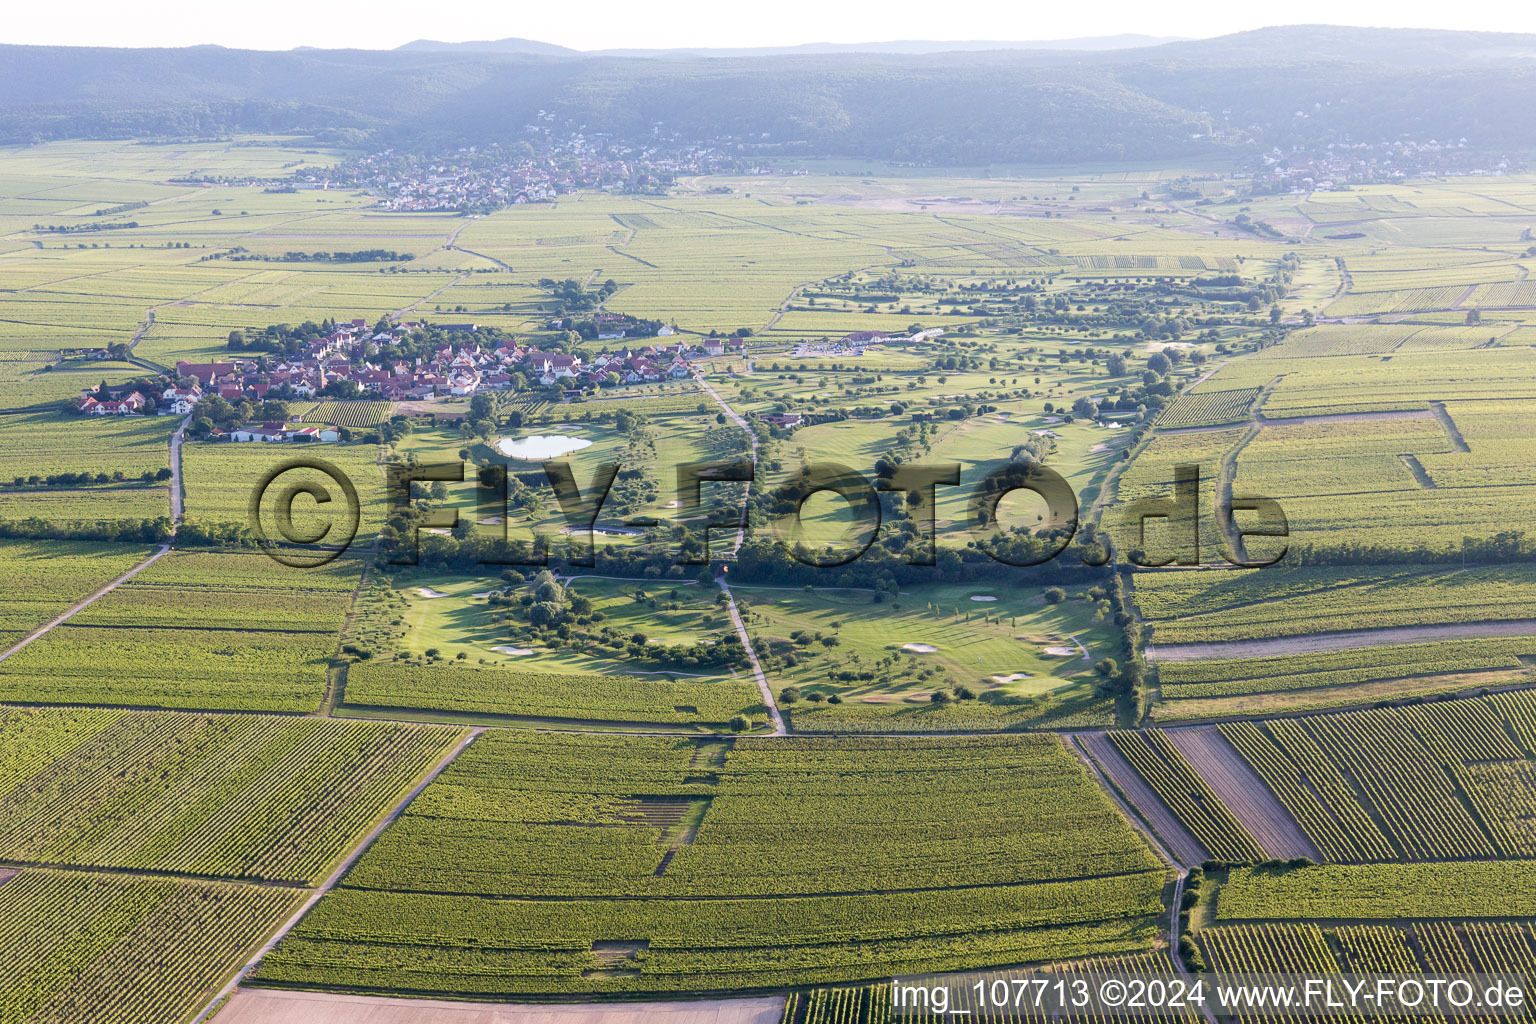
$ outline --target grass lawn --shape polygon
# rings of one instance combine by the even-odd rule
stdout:
[[[774,652],[768,674],[775,688],[793,683],[804,690],[874,701],[925,701],[936,688],[963,684],[978,693],[993,689],[1017,697],[1092,691],[1093,673],[1078,644],[1094,659],[1110,653],[1112,630],[1093,622],[1093,604],[1077,599],[1050,606],[1034,588],[1022,591],[1003,585],[980,583],[968,585],[938,585],[909,588],[895,602],[873,603],[871,591],[822,588],[812,591],[732,587],[755,639],[767,641]],[[837,638],[837,646],[827,647],[818,640],[795,644],[793,633]],[[834,672],[873,671],[875,679],[837,681]],[[902,650],[908,644],[932,646],[934,651]],[[994,597],[994,601],[974,601],[972,597]],[[1048,647],[1071,653],[1048,653]]]
[[[488,595],[504,586],[499,573],[469,576],[412,570],[397,571],[382,598],[388,615],[380,615],[376,604],[372,618],[401,621],[389,627],[390,651],[403,651],[415,657],[435,648],[443,659],[456,662],[461,652],[469,665],[500,665],[523,672],[600,673],[631,675],[687,675],[670,671],[665,663],[637,660],[618,650],[610,656],[554,648],[533,640],[524,622],[497,623],[498,610],[488,602]],[[688,581],[638,582],[593,577],[577,577],[570,588],[593,601],[593,611],[604,617],[595,624],[612,627],[624,635],[643,634],[650,642],[681,646],[725,636],[732,628],[728,617],[716,602],[719,590]],[[514,655],[498,648],[533,651],[526,655]],[[645,600],[635,598],[637,589],[646,592]]]

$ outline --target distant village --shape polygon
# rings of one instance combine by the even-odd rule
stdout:
[[[362,317],[338,322],[302,343],[294,354],[198,363],[179,361],[172,375],[121,385],[101,383],[83,391],[73,406],[80,414],[97,417],[161,414],[187,417],[211,396],[231,405],[293,400],[355,399],[395,402],[419,401],[539,388],[568,398],[599,389],[704,377],[703,359],[749,356],[746,340],[736,336],[682,337],[664,324],[655,337],[609,348],[595,355],[543,350],[515,339],[488,340],[477,337],[478,323],[431,324],[434,337],[448,339],[430,344],[424,354],[409,358],[390,355],[406,339],[428,327],[417,320],[371,326]],[[232,441],[344,441],[347,432],[326,426],[294,426],[270,421],[219,428],[211,436]],[[813,344],[817,354],[862,354],[866,348],[890,341],[927,341],[944,333],[932,329],[905,336],[864,330]],[[623,341],[631,316],[597,314],[598,341]],[[570,325],[562,319],[547,324],[554,331]],[[813,343],[803,343],[795,352],[810,355]]]
[[[1364,184],[1385,183],[1421,176],[1492,176],[1510,173],[1512,163],[1507,155],[1472,147],[1464,137],[1456,140],[1430,140],[1423,142],[1405,139],[1387,143],[1332,143],[1322,150],[1297,146],[1288,152],[1275,148],[1261,155],[1253,173],[1252,190],[1256,194],[1327,192]]]
[[[643,144],[626,143],[601,135],[589,135],[573,127],[555,129],[542,115],[538,124],[525,126],[525,140],[508,145],[472,146],[427,156],[390,150],[361,156],[323,172],[303,171],[283,190],[349,187],[369,189],[379,195],[378,207],[391,211],[483,213],[508,206],[556,200],[558,196],[585,189],[638,193],[663,191],[683,175],[713,174],[743,169],[741,161],[717,144],[693,144],[677,139],[652,139]]]

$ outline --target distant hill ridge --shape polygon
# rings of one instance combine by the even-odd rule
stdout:
[[[250,51],[210,46],[164,49],[0,46],[0,143],[68,137],[196,136],[248,132],[312,132],[324,141],[421,149],[516,139],[536,119],[630,140],[651,139],[654,125],[689,140],[773,145],[777,151],[939,164],[1164,160],[1341,143],[1467,139],[1473,147],[1536,149],[1536,35],[1289,25],[1226,36],[1111,49],[975,49],[925,53],[817,52],[819,44],[766,55],[588,54],[523,39],[461,45],[420,42],[395,50]]]
[[[858,43],[815,42],[788,46],[713,48],[626,48],[583,51],[548,43],[514,37],[499,40],[452,42],[422,39],[401,45],[395,50],[412,51],[497,53],[584,56],[687,57],[742,57],[799,54],[862,53],[920,54],[989,50],[1070,50],[1101,51],[1160,45],[1168,42],[1185,41],[1185,37],[1160,37],[1137,34],[1122,34],[1108,36],[1036,41],[975,41],[908,40]]]

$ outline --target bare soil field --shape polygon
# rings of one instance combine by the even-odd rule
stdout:
[[[1153,661],[1182,661],[1209,658],[1261,657],[1449,639],[1536,635],[1536,619],[1510,620],[1395,627],[1319,633],[1290,637],[1161,645],[1148,644],[1144,656]]]
[[[1198,865],[1210,858],[1208,853],[1169,810],[1102,732],[1076,734],[1074,740],[1156,835],[1168,851],[1185,868]]]
[[[1214,726],[1166,730],[1166,735],[1237,819],[1254,837],[1269,857],[1281,859],[1304,857],[1320,862],[1325,859],[1290,814],[1226,739]]]
[[[214,1019],[220,1024],[779,1024],[785,1001],[782,996],[726,1000],[591,1004],[491,1004],[241,988]]]

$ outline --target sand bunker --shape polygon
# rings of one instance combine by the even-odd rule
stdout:
[[[542,461],[549,460],[590,447],[593,441],[568,435],[554,434],[550,435],[533,435],[517,439],[503,438],[496,443],[497,450],[508,457],[526,461]]]
[[[974,602],[994,602],[998,599],[994,596],[988,595],[974,595],[969,598]]]
[[[1107,451],[1109,448],[1108,444],[1103,443],[1099,443],[1092,446],[1089,451],[1093,453]]]
[[[1000,684],[1007,684],[1031,678],[1029,674],[1021,672],[1018,672],[1007,675],[994,675],[991,679]]]
[[[424,598],[439,598],[449,596],[448,594],[436,590],[430,587],[417,587],[416,591],[418,595]]]
[[[938,649],[936,646],[923,643],[907,643],[902,645],[900,649],[904,652],[909,653],[935,653]]]
[[[533,655],[534,651],[530,649],[510,646],[494,646],[491,650],[511,656],[517,657]]]
[[[1043,653],[1046,655],[1058,657],[1067,657],[1076,656],[1078,653],[1074,647],[1053,645],[1044,648]]]
[[[492,595],[495,591],[487,591],[483,592],[477,592],[471,595],[472,597],[479,598],[487,598]]]

